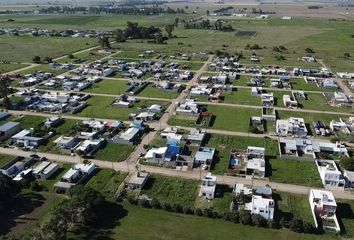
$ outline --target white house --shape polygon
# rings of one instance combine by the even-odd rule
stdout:
[[[307,137],[308,131],[307,129],[303,118],[298,118],[293,117],[284,120],[280,120],[280,119],[276,121],[276,132],[278,136],[287,137],[285,136],[303,137]]]
[[[333,187],[340,188],[344,188],[345,184],[345,180],[341,172],[338,168],[334,160],[316,160],[315,162],[322,181],[323,186],[326,188],[335,188]]]
[[[214,176],[209,172],[203,176],[202,183],[200,188],[199,197],[204,197],[209,200],[215,199],[214,198],[215,192],[217,181],[217,180],[216,176]]]
[[[336,216],[336,212],[337,206],[334,196],[332,192],[323,190],[311,189],[309,195],[309,201],[311,210],[316,227],[322,226],[324,231],[325,230],[340,232],[340,227]],[[322,224],[318,222],[322,220]],[[331,222],[333,224],[327,224]]]
[[[274,216],[275,201],[273,199],[265,198],[259,195],[254,195],[252,196],[252,200],[250,203],[246,203],[245,208],[245,210],[247,210],[251,212],[251,214],[258,214],[267,220],[272,220]]]
[[[262,178],[265,176],[265,148],[257,147],[251,147],[251,146],[247,148],[246,175],[259,177]]]

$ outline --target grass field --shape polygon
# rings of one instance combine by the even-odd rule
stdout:
[[[271,181],[279,182],[284,183],[289,183],[299,185],[309,186],[314,187],[322,187],[321,180],[318,171],[314,162],[308,162],[292,160],[284,160],[279,158],[275,158],[270,160],[269,164],[270,164],[269,172],[267,174]]]
[[[105,79],[101,81],[100,82],[93,84],[91,88],[85,90],[85,92],[94,93],[106,94],[119,95],[125,93],[125,92],[128,87],[128,85],[127,85],[129,81],[123,80],[109,80]]]
[[[43,59],[47,57],[55,58],[97,45],[97,40],[89,38],[70,38],[48,37],[15,36],[9,36],[5,35],[0,37],[1,41],[0,45],[0,49],[2,60],[27,63],[32,62],[32,58],[35,56],[39,56]]]
[[[8,155],[0,154],[0,166],[2,166],[6,164],[15,158],[13,157],[15,156]]]
[[[108,142],[104,148],[98,150],[95,154],[95,158],[98,159],[107,161],[118,162],[126,160],[131,153],[133,152],[135,147],[133,145],[129,145],[117,144]]]
[[[240,88],[235,91],[231,92],[230,94],[226,93],[224,94],[225,98],[225,103],[229,103],[247,105],[252,105],[261,106],[261,98],[256,96],[252,96],[251,93],[251,89],[245,88]]]
[[[261,113],[261,109],[257,109],[243,108],[222,106],[209,105],[207,111],[213,113],[216,117],[212,127],[211,128],[234,131],[248,132],[249,128],[249,120],[251,116],[259,116]],[[196,127],[195,122],[180,116],[175,116],[170,119],[169,124],[179,126],[189,126]]]
[[[124,108],[114,107],[111,105],[115,99],[114,97],[96,96],[92,96],[88,101],[89,106],[81,112],[77,114],[79,116],[93,118],[113,119],[116,120],[129,120],[129,114],[135,112],[138,107],[145,106],[149,106],[153,104],[159,104],[166,105],[167,102],[144,100],[143,100],[138,103],[134,104],[133,108]]]
[[[26,67],[27,66],[29,65],[23,64],[19,64],[9,63],[11,64],[0,63],[0,74],[3,73],[9,72],[15,70]]]
[[[151,197],[156,199],[162,203],[168,203],[172,204],[175,203],[180,205],[180,206],[192,208],[194,207],[194,202],[197,196],[197,190],[199,185],[198,181],[172,177],[167,177],[154,174],[149,180],[146,187],[142,192],[142,194],[145,194]]]
[[[58,75],[67,72],[68,70],[58,68],[54,68],[50,66],[47,64],[41,64],[41,65],[31,68],[24,70],[19,72],[19,74],[24,75],[29,74],[33,74],[40,71],[41,72],[48,73],[52,73],[56,75]]]
[[[180,93],[168,91],[159,89],[160,88],[149,86],[147,86],[144,90],[139,93],[138,96],[145,97],[160,98],[171,99],[175,99],[178,95]]]
[[[252,227],[239,224],[233,224],[222,220],[171,213],[165,211],[152,209],[147,209],[125,203],[122,205],[111,205],[105,209],[105,214],[100,215],[96,225],[79,228],[69,233],[68,240],[91,239],[140,239],[144,240],[151,239],[177,240],[188,239],[232,239],[277,240],[297,239],[302,240],[338,239],[329,235],[311,235],[299,234],[285,230],[276,230]]]

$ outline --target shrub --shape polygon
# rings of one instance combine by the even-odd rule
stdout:
[[[153,199],[151,202],[151,206],[156,209],[160,209],[161,208],[161,204],[160,203],[157,199]]]
[[[252,214],[252,221],[254,225],[258,227],[262,227],[266,226],[267,222],[263,217],[258,214],[254,214],[253,216]]]
[[[241,211],[240,214],[240,223],[242,223],[244,225],[251,225],[252,223],[252,217],[250,213],[246,211]]]
[[[150,206],[150,202],[148,200],[144,199],[139,199],[138,201],[138,205],[144,207],[145,208],[149,208]]]
[[[176,204],[173,204],[171,208],[172,210],[173,211],[177,213],[181,213],[183,211],[182,207],[178,204],[174,203]]]
[[[200,208],[196,208],[194,211],[195,215],[199,216],[203,216],[203,212]]]
[[[293,231],[298,233],[302,233],[304,231],[303,222],[301,219],[293,219],[290,221],[289,228],[289,229]]]
[[[31,190],[35,191],[37,192],[42,191],[43,187],[43,186],[36,181],[32,181],[34,182],[31,182],[30,186]]]

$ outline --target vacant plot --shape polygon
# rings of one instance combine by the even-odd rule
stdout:
[[[34,56],[39,56],[43,59],[47,57],[55,58],[87,48],[91,47],[97,44],[97,40],[89,38],[71,38],[49,37],[16,36],[9,36],[5,35],[0,37],[0,49],[2,60],[12,61],[17,62],[31,62]]]
[[[100,53],[96,50],[90,50],[92,51],[87,51],[80,53],[74,54],[70,56],[67,56],[58,60],[59,63],[78,63],[83,64],[92,62],[100,59],[108,55],[110,53]]]
[[[213,119],[211,124],[211,128],[226,130],[234,131],[247,132],[249,131],[249,120],[251,116],[259,116],[261,113],[261,109],[256,109],[236,107],[217,106],[213,105],[208,105],[208,112],[212,112],[215,117],[216,115],[215,122]],[[174,116],[169,120],[170,125],[182,126],[186,126],[199,127],[194,123],[196,122],[181,116]]]
[[[339,220],[342,224],[341,228],[347,237],[353,238],[354,236],[354,201],[349,200],[337,199],[336,198],[337,205],[337,209],[336,213]]]
[[[309,201],[307,195],[292,194],[283,192],[277,192],[273,194],[273,198],[275,199],[277,204],[276,203],[277,210],[276,208],[275,215],[278,220],[282,217],[286,219],[291,220],[288,218],[296,218],[301,219],[305,222],[312,223],[314,222],[310,207]]]
[[[293,160],[286,160],[278,158],[274,158],[269,161],[270,166],[267,170],[268,170],[267,176],[268,175],[271,181],[301,185],[313,187],[322,187],[321,180],[318,171],[314,162],[310,162]]]
[[[6,164],[15,158],[13,157],[15,156],[8,155],[0,154],[0,167]]]
[[[97,151],[94,158],[107,161],[118,162],[126,160],[128,157],[133,151],[135,147],[132,145],[115,144],[115,143],[108,142],[105,146]]]
[[[145,194],[151,197],[156,199],[162,203],[178,204],[184,207],[194,208],[194,203],[197,196],[197,191],[199,183],[197,181],[180,178],[173,177],[169,177],[158,175],[153,175],[149,180],[146,188],[142,192],[142,194]]]
[[[41,64],[41,65],[31,68],[24,70],[19,72],[19,74],[24,75],[29,74],[33,74],[37,72],[50,73],[54,73],[52,74],[58,75],[66,72],[70,70],[57,68],[52,67],[47,64]]]
[[[17,118],[15,121],[18,121],[20,123],[21,127],[26,129],[33,128],[37,127],[39,125],[45,121],[45,117],[40,116],[36,116],[26,115],[25,116]]]
[[[127,90],[129,81],[123,80],[109,80],[105,79],[97,83],[93,84],[91,88],[85,90],[85,92],[93,93],[106,94],[119,95],[123,94]]]
[[[148,86],[145,89],[139,93],[138,96],[147,97],[157,98],[174,99],[178,96],[179,93],[165,90],[157,88],[158,87]]]

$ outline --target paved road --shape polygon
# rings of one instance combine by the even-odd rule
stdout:
[[[168,176],[182,177],[188,179],[199,180],[204,172],[197,169],[190,171],[184,171],[159,167],[154,167],[150,166],[140,165],[141,170],[145,170],[156,174],[160,174]],[[308,187],[296,185],[279,183],[262,180],[254,179],[253,184],[255,186],[263,186],[267,185],[271,186],[274,190],[287,192],[299,194],[308,194],[310,188]],[[108,168],[113,169],[117,171],[130,172],[135,172],[136,163],[136,158],[132,158],[130,162],[130,160],[122,162],[111,162],[94,159],[89,159],[100,168]],[[73,164],[80,163],[84,160],[81,157],[77,156],[60,155],[47,153],[42,153],[36,152],[41,157],[45,157],[50,160],[55,162],[64,163],[69,163]],[[249,179],[238,177],[217,175],[218,184],[225,184],[230,186],[237,182],[247,184],[252,184],[252,180],[253,179]],[[0,152],[4,154],[14,155],[19,156],[29,157],[34,152],[25,152],[21,150],[17,149],[7,148],[0,147]],[[338,198],[349,199],[354,200],[354,195],[349,192],[344,191],[332,190],[333,194]],[[138,148],[143,146],[141,143]]]
[[[275,110],[298,112],[312,113],[329,114],[336,115],[340,115],[353,116],[353,114],[352,113],[338,112],[325,111],[321,111],[310,109],[299,109],[301,108],[294,109],[290,108],[274,107]],[[227,103],[223,103],[207,102],[199,101],[198,103],[206,105],[214,105],[223,106],[236,107],[245,108],[262,109],[262,106],[250,105],[241,104]]]

